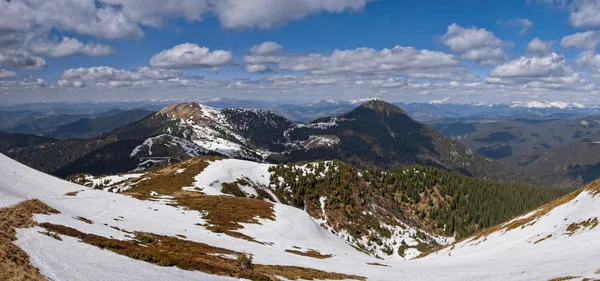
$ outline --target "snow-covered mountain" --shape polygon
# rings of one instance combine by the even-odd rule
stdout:
[[[259,280],[337,279],[358,280],[592,280],[600,278],[600,251],[598,219],[600,215],[600,183],[594,183],[532,212],[421,258],[406,261],[400,257],[382,260],[356,250],[346,241],[320,225],[321,220],[313,218],[303,210],[281,204],[220,194],[214,184],[242,177],[264,184],[264,166],[249,165],[237,160],[203,167],[204,171],[194,178],[185,189],[174,188],[166,181],[159,185],[161,177],[143,180],[144,175],[130,176],[129,183],[138,183],[122,194],[93,189],[58,179],[38,172],[0,155],[0,214],[3,224],[0,249],[0,269],[0,277],[11,279],[11,274],[22,274],[26,270],[30,280],[236,280],[240,279]],[[171,175],[193,175],[198,167],[190,164],[171,171],[169,180],[184,179]],[[245,186],[244,192],[258,191]],[[17,252],[20,258],[10,259]]]

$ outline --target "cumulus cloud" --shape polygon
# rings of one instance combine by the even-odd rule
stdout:
[[[265,42],[254,46],[249,49],[246,54],[243,58],[243,61],[247,63],[246,71],[250,73],[264,73],[271,72],[272,68],[268,65],[280,62],[281,58],[281,52],[283,48],[282,46],[275,42]]]
[[[591,49],[595,49],[600,41],[600,32],[592,31],[587,31],[585,32],[581,32],[566,36],[561,40],[561,47],[566,48]]]
[[[80,81],[72,81],[60,79],[60,80],[57,81],[57,85],[60,87],[65,87],[82,88],[86,86],[86,85],[84,82]]]
[[[543,57],[523,57],[498,66],[491,71],[486,79],[487,83],[514,84],[523,84],[532,87],[577,87],[586,84],[582,74],[574,72],[567,64],[564,56],[553,53]]]
[[[14,78],[18,76],[17,73],[3,69],[0,69],[0,79],[5,79]]]
[[[552,48],[553,42],[551,41],[544,41],[539,38],[536,37],[530,41],[526,47],[526,53],[532,55],[544,55],[548,54],[552,52]]]
[[[36,70],[45,69],[47,66],[47,62],[43,58],[33,55],[29,52],[9,51],[4,52],[0,51],[0,66],[11,68],[28,69]]]
[[[318,14],[322,12],[337,13],[341,13],[347,11],[360,11],[364,9],[368,2],[373,0],[321,0],[317,1],[313,0],[260,0],[256,1],[236,0],[214,0],[210,3],[213,4],[214,10],[224,27],[234,29],[255,28],[261,28],[266,29],[282,25],[289,21],[298,20],[310,15]]]
[[[280,69],[298,72],[304,72],[317,75],[346,74],[376,75],[387,74],[402,74],[408,77],[414,77],[429,76],[433,78],[437,76],[442,76],[450,70],[460,67],[459,63],[452,55],[441,52],[426,50],[419,50],[412,47],[403,47],[397,46],[391,49],[376,50],[371,48],[359,48],[352,50],[336,50],[330,55],[317,54],[295,55],[284,57],[278,65]]]
[[[46,40],[41,40],[36,42],[31,45],[31,49],[33,53],[56,58],[79,55],[84,56],[104,56],[109,55],[113,52],[110,46],[93,43],[89,43],[85,44],[74,38],[67,37],[63,37],[61,42]]]
[[[485,64],[492,65],[504,61],[504,52],[501,46],[509,44],[508,42],[505,42],[496,37],[493,33],[485,29],[475,27],[465,28],[453,23],[452,25],[448,26],[447,31],[441,38],[442,42],[447,46],[462,59],[475,61],[479,64]]]
[[[534,25],[532,21],[526,18],[515,18],[517,19],[503,20],[498,20],[498,23],[503,25],[510,26],[517,26],[521,28],[521,29],[518,34],[522,36],[525,35],[530,28]]]
[[[154,67],[172,69],[196,68],[214,70],[223,65],[228,65],[233,63],[233,56],[231,52],[220,50],[215,50],[211,52],[209,48],[199,46],[195,44],[185,43],[153,55],[150,61],[150,65]]]
[[[31,30],[32,26],[39,26],[47,30],[54,28],[65,31],[69,31],[93,36],[108,39],[139,38],[143,36],[143,32],[136,22],[131,20],[121,12],[118,8],[105,5],[97,5],[96,1],[86,0],[57,0],[53,1],[33,0],[26,1],[22,0],[17,0],[13,1],[0,1],[0,17],[6,20],[0,22],[4,28],[9,27],[13,30],[27,31]],[[16,21],[11,24],[6,24],[12,21]]]
[[[146,67],[141,67],[134,70],[121,70],[105,66],[101,66],[97,67],[69,69],[65,70],[61,76],[61,80],[70,81],[88,81],[92,82],[121,81],[130,81],[153,80],[162,80],[175,78],[183,76],[180,72],[173,70],[157,69]]]
[[[569,20],[572,26],[580,28],[595,28],[600,27],[600,2],[595,0],[574,0],[572,4],[572,10],[569,17]]]

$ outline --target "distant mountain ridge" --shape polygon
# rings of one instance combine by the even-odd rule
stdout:
[[[42,170],[62,176],[80,172],[96,174],[109,172],[101,169],[109,160],[120,164],[111,166],[111,173],[151,167],[200,155],[221,155],[234,158],[276,163],[323,159],[340,159],[362,167],[380,167],[387,168],[399,165],[421,164],[434,166],[465,175],[509,182],[536,182],[531,178],[514,172],[494,161],[481,157],[457,142],[412,119],[398,106],[379,100],[369,100],[351,111],[336,117],[323,118],[307,124],[296,124],[274,113],[258,109],[218,109],[195,103],[173,104],[141,120],[122,126],[111,132],[90,140],[74,140],[54,144],[43,149],[33,146],[15,152],[9,155]],[[75,149],[65,150],[66,143]],[[57,148],[61,152],[58,157],[48,155],[56,155]],[[45,157],[46,161],[33,161]]]

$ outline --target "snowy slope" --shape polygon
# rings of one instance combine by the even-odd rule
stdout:
[[[167,205],[163,202],[137,200],[131,197],[88,188],[61,180],[35,171],[0,154],[0,207],[6,207],[21,201],[38,198],[62,213],[53,215],[35,215],[37,222],[50,222],[75,228],[80,231],[118,239],[130,239],[126,233],[110,228],[112,226],[131,231],[142,231],[171,236],[185,233],[186,239],[224,248],[254,254],[255,263],[300,266],[328,271],[365,276],[370,280],[548,280],[559,277],[579,276],[578,280],[585,278],[600,278],[596,273],[600,266],[600,227],[594,227],[593,219],[600,217],[600,196],[596,195],[598,188],[593,186],[569,197],[563,198],[561,204],[555,203],[514,221],[513,225],[524,219],[526,223],[509,231],[500,229],[476,240],[470,239],[423,258],[409,261],[392,260],[382,261],[356,251],[341,239],[322,228],[302,210],[279,204],[274,205],[276,220],[264,220],[261,224],[247,224],[239,231],[269,244],[260,244],[212,232],[199,225],[205,223],[199,213]],[[41,270],[42,274],[54,280],[232,280],[233,278],[210,275],[195,271],[186,271],[171,267],[161,267],[127,258],[83,243],[64,235],[61,242],[40,233],[42,228],[18,229],[16,244],[30,255],[32,264]],[[322,260],[290,254],[283,251],[295,247],[303,249],[316,249],[323,254],[333,254],[331,258]],[[75,219],[77,215],[93,220],[92,225]],[[81,191],[75,196],[65,196],[66,192]],[[388,265],[387,267],[368,265],[375,262]],[[253,169],[246,169],[250,173],[261,174]],[[581,221],[592,221],[584,227]],[[222,180],[227,180],[224,175],[217,175]],[[535,243],[551,234],[548,239]]]

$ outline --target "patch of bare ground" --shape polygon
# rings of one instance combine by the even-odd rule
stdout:
[[[548,280],[551,281],[563,281],[570,280],[578,278],[581,278],[578,276],[567,276],[563,277],[560,277]]]
[[[534,242],[534,244],[537,244],[542,242],[552,237],[554,235],[550,234],[545,237]]]
[[[199,174],[209,165],[209,161],[214,161],[224,159],[220,157],[197,157],[159,169],[151,171],[139,179],[131,179],[127,181],[131,188],[123,193],[143,200],[152,199],[151,193],[155,192],[161,195],[171,195],[185,187],[191,187],[194,182],[194,177]],[[184,172],[177,173],[178,170]]]
[[[80,192],[83,190],[79,190],[81,191],[77,191],[69,192],[65,193],[64,196],[71,196],[71,197],[75,196]]]
[[[569,236],[571,236],[577,232],[578,230],[583,229],[589,228],[590,230],[593,229],[598,226],[599,223],[598,218],[590,218],[588,220],[570,224],[567,228],[567,233],[568,231]]]
[[[75,216],[77,217],[72,217],[78,220],[89,224],[93,224],[93,221],[86,218],[79,216]]]
[[[374,266],[386,267],[390,267],[387,265],[375,262],[371,262],[366,264]]]
[[[184,270],[199,271],[210,274],[257,280],[268,280],[277,281],[281,277],[291,280],[303,279],[308,280],[342,280],[346,279],[365,280],[365,277],[328,272],[307,268],[287,266],[252,264],[252,259],[243,253],[212,246],[202,243],[189,241],[176,238],[148,233],[135,232],[135,240],[125,241],[107,238],[92,234],[87,234],[66,226],[47,223],[39,224],[48,230],[59,234],[78,238],[82,242],[126,256],[130,258],[155,264],[159,266],[174,266]],[[238,256],[238,260],[224,257],[221,255],[231,255]]]
[[[322,254],[319,252],[315,250],[310,249],[310,250],[303,252],[304,251],[286,249],[285,252],[294,254],[302,256],[310,257],[320,259],[325,259],[330,258],[334,255],[328,254]]]
[[[258,219],[275,219],[273,204],[257,199],[243,197],[221,196],[209,196],[202,193],[182,190],[183,187],[191,187],[195,181],[194,177],[199,174],[208,166],[210,161],[216,161],[224,158],[218,157],[197,157],[160,169],[155,170],[148,173],[140,179],[133,179],[129,182],[132,188],[123,193],[142,200],[152,199],[152,192],[162,195],[172,196],[173,205],[204,212],[204,218],[209,224],[208,229],[215,232],[222,233],[238,238],[256,242],[253,238],[235,231],[243,228],[241,223],[259,223]],[[228,187],[232,193],[238,193],[239,188],[236,183],[222,185],[227,189]],[[177,173],[178,170],[183,172]]]
[[[421,258],[427,256],[432,253],[439,251],[445,248],[450,247],[462,242],[469,240],[476,240],[483,237],[486,237],[494,232],[503,230],[508,231],[521,227],[522,228],[534,224],[537,219],[545,215],[555,208],[573,200],[580,194],[585,191],[595,196],[600,193],[600,180],[597,180],[577,190],[555,200],[543,205],[534,211],[535,213],[525,218],[514,220],[509,220],[509,223],[503,223],[483,230],[469,237],[457,241],[452,244],[438,247],[422,253],[416,258]]]
[[[275,220],[273,204],[265,201],[251,198],[226,196],[210,196],[199,194],[192,192],[184,192],[182,191],[177,193],[174,199],[177,205],[193,210],[201,211],[205,212],[204,218],[209,225],[207,228],[212,231],[225,234],[250,241],[257,242],[252,238],[236,231],[243,228],[242,223],[260,224],[259,219],[264,219]]]
[[[11,242],[16,240],[16,233],[15,229],[31,227],[37,224],[33,220],[33,214],[50,214],[58,212],[41,201],[35,199],[22,202],[10,207],[4,208],[0,208],[0,280],[27,280],[35,281],[48,280],[40,274],[38,269],[33,266],[30,262],[29,255]]]

